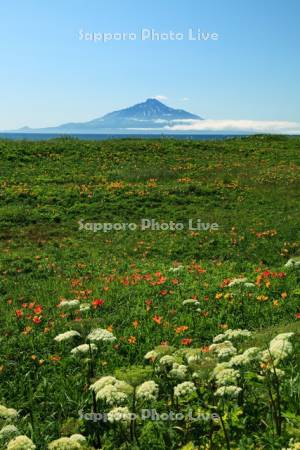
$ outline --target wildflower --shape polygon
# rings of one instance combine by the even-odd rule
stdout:
[[[161,322],[163,318],[163,317],[156,315],[153,317],[153,321],[158,324],[161,324]]]
[[[237,350],[230,341],[223,341],[225,342],[211,344],[209,347],[209,350],[217,354],[218,358],[226,358],[226,357],[235,355],[237,352]]]
[[[82,303],[79,308],[80,312],[85,312],[89,310],[90,310],[90,304],[86,303]]]
[[[70,309],[78,307],[80,302],[76,299],[74,300],[62,300],[57,307],[62,308]]]
[[[15,313],[17,317],[22,317],[23,315],[23,311],[21,309],[17,309],[15,312]]]
[[[130,336],[128,339],[128,343],[132,345],[135,345],[136,343],[136,337],[134,336]]]
[[[8,435],[18,434],[19,432],[17,428],[13,425],[5,425],[0,431],[0,438],[4,438],[10,436]]]
[[[76,347],[71,350],[71,354],[76,355],[80,354],[89,353],[91,348],[92,351],[96,351],[97,350],[97,346],[95,344],[91,343],[90,345],[88,344],[82,344]]]
[[[94,330],[87,336],[87,340],[97,342],[101,341],[104,342],[112,342],[116,340],[116,338],[112,333],[107,330],[99,328]]]
[[[262,361],[267,361],[271,358],[273,359],[275,364],[284,359],[291,354],[293,350],[293,345],[289,342],[289,338],[295,334],[291,332],[292,333],[282,333],[278,335],[270,341],[268,350],[261,353],[261,357]]]
[[[192,339],[190,338],[183,338],[185,339],[181,339],[181,344],[185,346],[187,346],[191,345],[192,341]]]
[[[35,324],[40,324],[41,322],[41,318],[38,316],[34,316],[32,320]]]
[[[94,309],[96,309],[100,307],[104,304],[104,300],[100,299],[96,299],[92,301],[92,305]]]
[[[19,435],[21,436],[18,436],[9,442],[7,446],[7,450],[35,450],[36,448],[31,439],[24,435]]]
[[[188,367],[182,364],[174,363],[172,369],[169,373],[169,374],[172,378],[183,379],[185,378],[187,371]]]
[[[134,320],[132,323],[134,328],[137,329],[139,326],[139,321],[138,320]]]
[[[147,400],[156,400],[158,393],[159,389],[157,384],[153,381],[145,381],[145,382],[138,386],[136,392],[136,396],[138,399]]]
[[[13,419],[17,418],[18,413],[15,409],[11,408],[8,408],[2,405],[0,405],[0,417],[4,419]]]
[[[169,272],[177,272],[183,269],[185,267],[181,265],[176,267],[171,267],[169,270]]]
[[[239,278],[235,278],[231,280],[227,286],[230,287],[234,286],[238,284],[245,283],[247,282],[247,278],[243,277]]]
[[[241,388],[234,385],[230,385],[228,386],[222,386],[217,389],[215,393],[216,396],[227,396],[232,398],[236,398],[242,390]]]
[[[42,306],[39,305],[34,308],[34,313],[38,315],[39,314],[41,314],[43,310]]]
[[[220,334],[214,337],[213,342],[214,343],[222,342],[223,341],[227,339],[233,339],[245,337],[249,337],[251,336],[251,332],[247,330],[237,329],[231,330],[233,329],[227,329],[224,334]]]
[[[96,394],[97,400],[101,400],[106,402],[109,405],[119,404],[125,401],[130,393],[132,392],[132,387],[128,383],[119,380],[112,376],[104,376],[98,380],[90,386],[90,390],[93,390]]]
[[[194,299],[187,299],[183,301],[182,304],[182,305],[186,306],[184,305],[198,305],[200,304],[198,300]]]
[[[63,437],[49,443],[48,448],[50,450],[80,450],[83,448],[80,443],[76,440],[72,439],[69,437]]]
[[[282,299],[286,299],[287,298],[287,294],[288,293],[285,292],[281,293],[281,297]]]
[[[251,347],[246,350],[241,354],[232,357],[229,362],[233,366],[245,366],[249,364],[258,357],[259,353],[259,348],[257,347]]]
[[[169,355],[164,355],[159,361],[160,366],[167,367],[171,367],[175,361],[175,358],[173,356]]]
[[[107,418],[110,423],[120,422],[130,422],[131,420],[131,414],[128,408],[126,407],[115,407],[107,414]]]
[[[144,355],[144,359],[151,361],[153,361],[158,357],[158,353],[156,351],[152,350],[152,351],[147,352],[145,356]]]
[[[70,330],[68,331],[57,335],[54,339],[56,342],[60,342],[71,339],[74,337],[79,337],[81,336],[80,333],[74,330]]]
[[[86,438],[81,434],[74,434],[70,436],[70,440],[72,441],[76,441],[80,443],[86,443]]]
[[[300,319],[300,313],[296,313],[295,316],[297,319]]]
[[[223,366],[223,368],[218,367],[218,365],[217,365],[213,372],[213,375],[216,381],[217,386],[231,385],[237,383],[237,379],[241,376],[240,375],[239,371],[231,368],[227,368]]]
[[[194,383],[192,382],[186,381],[174,387],[174,396],[177,397],[181,397],[192,394],[195,390],[196,392],[196,387]]]
[[[176,334],[180,334],[185,331],[189,329],[189,328],[190,327],[186,326],[182,325],[184,326],[180,326],[175,329]]]

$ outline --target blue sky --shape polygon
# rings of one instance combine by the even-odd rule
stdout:
[[[0,129],[12,129],[27,125],[34,127],[50,126],[70,121],[85,121],[158,95],[166,97],[165,103],[173,107],[183,108],[209,119],[218,120],[288,121],[300,122],[300,51],[300,0],[183,0],[25,0],[2,0],[0,4],[0,51],[1,59],[0,82]],[[219,33],[218,41],[199,42],[186,39],[179,41],[132,41],[90,42],[79,39],[79,31],[106,33],[130,32],[139,34],[143,28],[151,28],[158,32],[186,32],[190,29]]]

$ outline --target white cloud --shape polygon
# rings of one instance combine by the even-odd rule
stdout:
[[[169,98],[164,95],[157,95],[153,97],[155,99],[161,101],[167,100]]]
[[[168,131],[209,132],[222,132],[233,133],[237,132],[258,133],[267,133],[300,134],[300,122],[278,121],[265,121],[243,120],[214,120],[208,119],[206,120],[179,120],[173,121],[173,125],[169,125],[163,128]]]

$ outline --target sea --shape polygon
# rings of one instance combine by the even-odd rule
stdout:
[[[76,134],[32,133],[19,133],[0,133],[0,139],[18,140],[41,141],[58,138],[73,138],[83,140],[100,140],[98,141],[117,139],[168,139],[191,140],[218,140],[227,139],[235,137],[249,136],[246,134],[178,134]]]

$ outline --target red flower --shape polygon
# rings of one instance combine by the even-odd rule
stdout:
[[[192,341],[192,339],[190,338],[185,338],[181,340],[181,344],[185,346],[187,346],[191,345]]]
[[[32,320],[35,324],[40,324],[41,322],[41,318],[37,316],[34,316]]]
[[[104,300],[100,299],[94,299],[96,300],[92,301],[92,305],[94,309],[101,307],[104,303]]]
[[[19,309],[15,311],[16,316],[18,317],[22,317],[23,315],[23,311]]]
[[[297,319],[300,319],[300,313],[296,313],[295,316]]]
[[[41,314],[43,310],[42,306],[38,305],[38,306],[34,308],[34,313],[37,314]]]

